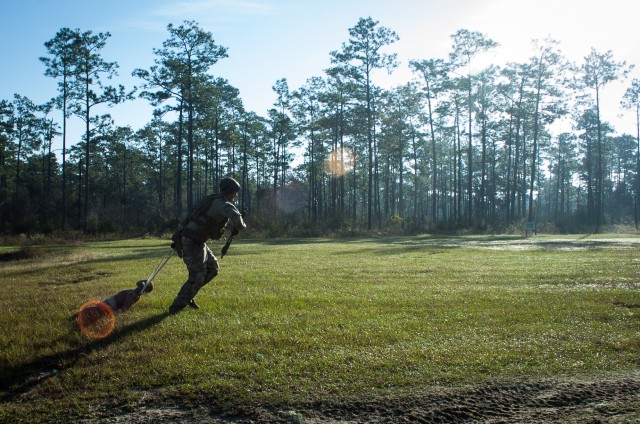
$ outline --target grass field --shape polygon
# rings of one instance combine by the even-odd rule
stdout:
[[[167,309],[186,276],[180,259],[172,258],[154,281],[156,290],[140,299],[129,312],[117,315],[114,332],[103,340],[91,340],[82,335],[70,318],[86,300],[103,299],[148,277],[169,249],[166,240],[142,239],[57,246],[31,246],[25,255],[16,254],[17,247],[0,247],[0,422],[98,420],[138,409],[170,406],[177,411],[201,411],[223,417],[249,416],[257,408],[272,411],[294,411],[320,405],[366,402],[371,399],[399,399],[421,393],[508,382],[579,379],[606,379],[613,375],[638,375],[640,365],[640,237],[603,234],[599,236],[514,236],[418,237],[346,240],[312,239],[278,240],[237,240],[221,263],[220,275],[196,297],[201,308],[167,316]],[[640,398],[632,394],[632,404],[625,407],[626,416],[640,416]],[[304,413],[278,414],[284,421],[303,422]],[[222,244],[212,244],[217,254]]]

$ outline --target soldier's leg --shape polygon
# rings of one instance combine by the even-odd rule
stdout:
[[[195,308],[198,308],[198,306],[193,299],[200,289],[214,278],[218,273],[219,265],[217,260],[215,256],[205,244],[204,252],[205,250],[205,259],[206,271],[203,278],[202,283],[194,286],[194,290],[193,295],[188,305]]]
[[[219,268],[219,264],[215,256],[209,248],[205,245],[206,253],[206,264],[207,270],[205,275],[204,284],[206,284],[211,281],[214,277],[218,275]]]
[[[169,309],[169,313],[174,313],[179,311],[185,307],[193,298],[199,289],[203,284],[207,270],[206,255],[206,245],[199,243],[194,243],[190,238],[182,237],[183,259],[188,271],[188,278],[180,290]]]

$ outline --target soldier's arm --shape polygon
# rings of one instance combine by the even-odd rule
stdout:
[[[246,225],[243,219],[241,214],[233,204],[227,202],[224,206],[224,210],[225,214],[232,224],[235,229],[240,230],[245,229]]]

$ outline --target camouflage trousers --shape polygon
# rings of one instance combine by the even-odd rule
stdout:
[[[188,270],[188,279],[183,285],[173,302],[173,307],[184,307],[194,298],[200,289],[214,278],[218,273],[219,265],[217,259],[205,243],[197,243],[186,237],[182,236],[182,250],[183,254],[182,258]]]

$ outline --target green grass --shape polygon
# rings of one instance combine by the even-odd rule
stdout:
[[[200,403],[219,410],[241,410],[248,405],[287,405],[316,400],[357,399],[496,380],[601,375],[614,371],[638,369],[640,353],[640,239],[616,237],[422,237],[353,240],[302,239],[269,241],[237,240],[221,263],[221,274],[196,297],[202,308],[167,317],[166,310],[186,277],[183,263],[173,257],[155,280],[155,291],[145,296],[128,312],[117,316],[114,334],[99,342],[86,339],[69,319],[86,300],[105,298],[148,276],[168,250],[167,241],[150,239],[89,243],[73,246],[38,246],[33,258],[0,262],[0,379],[2,383],[0,420],[51,421],[91,415],[97,405],[126,407],[141,402],[171,403],[184,406]],[[211,247],[219,253],[220,243]]]

